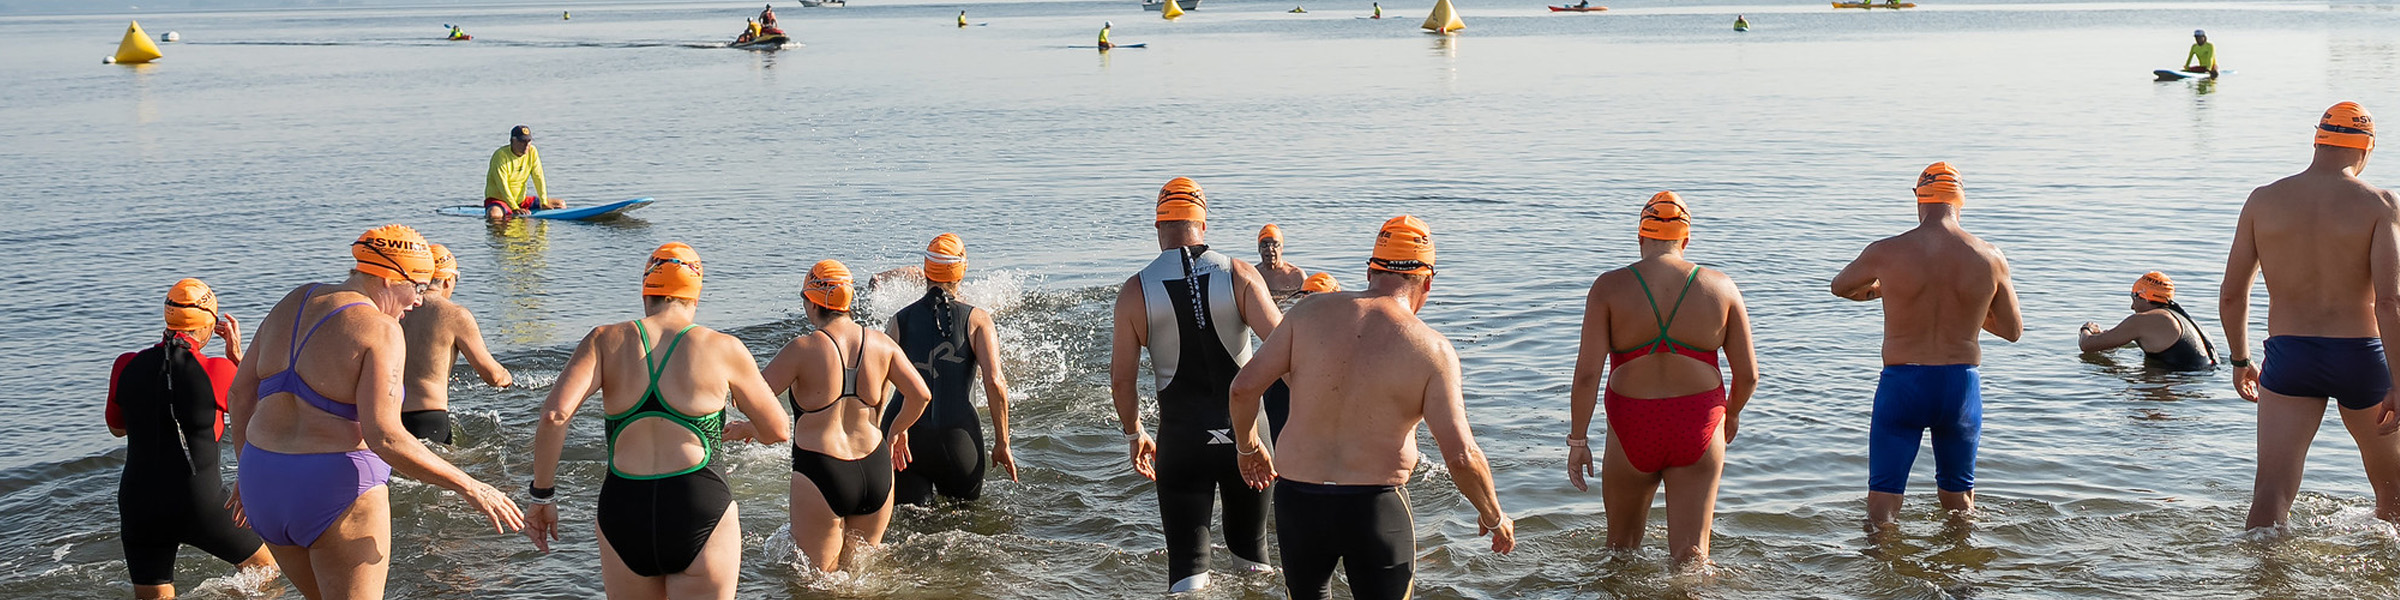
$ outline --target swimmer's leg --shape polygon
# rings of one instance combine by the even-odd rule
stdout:
[[[1223,504],[1222,517],[1226,546],[1237,559],[1237,566],[1256,571],[1268,570],[1266,530],[1270,508],[1270,499],[1265,491],[1251,488],[1241,478],[1238,464],[1228,461],[1225,476],[1220,478],[1216,486]]]
[[[1600,477],[1604,513],[1607,525],[1605,536],[1609,549],[1626,550],[1639,547],[1644,537],[1648,513],[1661,480],[1661,473],[1643,473],[1633,466],[1614,429],[1605,436]]]
[[[1725,441],[1721,427],[1715,433],[1706,453],[1694,464],[1664,469],[1669,542],[1669,548],[1675,564],[1706,563],[1709,554],[1714,511],[1725,461]]]
[[[624,598],[665,598],[667,592],[663,578],[644,577],[634,572],[621,556],[606,534],[600,530],[595,518],[595,531],[600,546],[602,562],[602,581],[606,597],[612,600]]]
[[[2257,459],[2252,502],[2245,525],[2246,529],[2285,525],[2293,502],[2301,486],[2307,453],[2324,415],[2326,400],[2322,398],[2304,398],[2281,395],[2261,386],[2257,406]]]
[[[2376,517],[2388,521],[2400,521],[2400,434],[2385,436],[2378,433],[2377,421],[2380,411],[2380,404],[2365,409],[2351,410],[2346,408],[2339,411],[2341,419],[2360,449],[2366,473],[2376,497]]]
[[[1334,539],[1339,533],[1330,528],[1332,515],[1326,514],[1311,495],[1292,490],[1287,484],[1279,481],[1274,485],[1275,497],[1273,508],[1278,523],[1277,542],[1283,575],[1289,597],[1295,600],[1316,600],[1329,597],[1331,579],[1340,559],[1339,547]]]
[[[669,574],[663,578],[664,597],[680,600],[689,599],[733,600],[740,577],[742,553],[742,539],[739,523],[738,503],[728,503],[723,515],[693,563],[683,573]]]
[[[359,495],[341,517],[300,554],[311,570],[310,579],[318,595],[307,595],[313,600],[325,598],[370,599],[382,598],[388,576],[391,540],[388,485],[379,485]],[[293,582],[305,591],[311,586],[301,584],[298,575],[292,575]],[[277,561],[289,564],[282,552],[277,552]]]
[[[816,484],[806,475],[795,472],[790,479],[790,536],[795,546],[810,562],[811,566],[826,574],[840,569],[840,554],[843,544],[843,520],[835,514]]]
[[[1936,461],[1936,476],[1940,502],[1945,510],[1962,514],[1973,509],[1974,471],[1979,444],[1982,413],[1979,372],[1972,368],[1940,372],[1941,378],[1927,391],[1935,393],[1940,405],[1932,427],[1932,445]]]
[[[1359,600],[1407,600],[1413,588],[1413,561],[1416,552],[1412,516],[1403,487],[1370,496],[1356,496],[1368,503],[1355,509],[1364,514],[1351,517],[1372,529],[1347,532],[1352,537],[1341,559],[1353,597]]]

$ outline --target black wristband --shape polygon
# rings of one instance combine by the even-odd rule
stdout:
[[[555,487],[536,487],[529,483],[528,492],[530,497],[537,500],[548,500],[553,498],[556,492]]]
[[[2232,366],[2236,368],[2249,368],[2252,364],[2250,360],[2246,359],[2235,358],[2229,361]]]

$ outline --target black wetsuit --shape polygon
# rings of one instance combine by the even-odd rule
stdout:
[[[118,494],[122,542],[133,583],[140,585],[172,585],[175,560],[180,545],[191,545],[229,563],[240,564],[262,548],[262,541],[251,531],[236,527],[228,510],[220,472],[219,436],[222,430],[222,397],[238,368],[230,360],[195,355],[179,335],[176,339],[118,358],[110,389],[108,412],[110,426],[127,431],[127,454]]]
[[[1343,569],[1354,598],[1359,600],[1408,599],[1413,581],[1413,562],[1415,555],[1413,521],[1404,486],[1310,484],[1278,479],[1273,489],[1280,555],[1290,597],[1296,600],[1315,600],[1329,597],[1331,579],[1338,564]]]
[[[982,426],[971,398],[979,368],[978,351],[967,332],[975,307],[954,300],[940,287],[933,287],[919,300],[891,316],[897,341],[930,390],[932,399],[920,418],[909,429],[909,449],[913,459],[908,468],[897,473],[895,481],[896,503],[929,504],[935,494],[965,500],[979,499],[986,470],[986,455]],[[895,394],[890,401],[896,410],[885,410],[882,426],[887,432],[906,405],[906,399]]]
[[[2175,344],[2160,352],[2145,352],[2145,364],[2156,368],[2178,371],[2205,371],[2214,369],[2216,365],[2213,353],[2202,351],[2208,344],[2197,324],[2191,321],[2189,317],[2176,310],[2169,310],[2168,314],[2177,321],[2179,328],[2179,339]]]
[[[1150,358],[1159,382],[1157,393],[1159,419],[1155,473],[1162,522],[1168,553],[1170,586],[1210,571],[1209,520],[1216,501],[1223,500],[1223,525],[1227,547],[1238,559],[1265,564],[1265,528],[1269,506],[1266,493],[1248,487],[1239,470],[1227,400],[1232,380],[1250,354],[1249,333],[1232,291],[1232,259],[1202,247],[1166,251],[1138,276],[1147,309]]]

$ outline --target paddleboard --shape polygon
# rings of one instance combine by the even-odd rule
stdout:
[[[2208,73],[2195,73],[2166,69],[2158,69],[2153,71],[2156,81],[2173,81],[2197,79],[2204,80],[2208,78]],[[2218,78],[2233,74],[2235,71],[2225,70],[2219,70]]]
[[[605,204],[591,206],[532,211],[523,216],[534,218],[561,220],[589,220],[618,215],[645,207],[656,202],[652,197],[642,197]],[[434,210],[437,214],[466,217],[484,217],[486,214],[483,205],[458,205],[438,208]]]
[[[1112,49],[1133,48],[1147,48],[1147,43],[1138,43],[1136,44],[1116,44],[1111,47]],[[1098,49],[1098,45],[1074,45],[1067,48],[1082,49]]]

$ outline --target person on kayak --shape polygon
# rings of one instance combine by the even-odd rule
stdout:
[[[2195,42],[2189,49],[2183,71],[2193,73],[2208,73],[2212,79],[2218,76],[2218,68],[2214,55],[2214,48],[2213,43],[2209,42],[2205,30],[2195,30],[2193,34]]]
[[[555,209],[563,207],[563,203],[547,195],[546,184],[537,150],[531,145],[532,135],[527,125],[517,125],[511,129],[510,143],[493,153],[487,168],[485,210],[487,218],[499,219],[514,214],[524,214],[536,209]],[[521,199],[512,203],[509,199]]]
[[[448,39],[453,40],[459,40],[470,39],[470,35],[464,34],[461,27],[454,25],[449,25]]]
[[[1103,51],[1113,48],[1114,46],[1109,40],[1109,33],[1114,24],[1108,22],[1104,22],[1103,28],[1098,35],[1097,48]]]
[[[1580,9],[1587,9],[1591,6],[1589,0],[1582,0],[1574,7]]]

